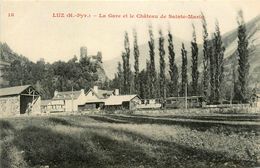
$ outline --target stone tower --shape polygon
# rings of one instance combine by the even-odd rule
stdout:
[[[87,47],[83,46],[81,47],[80,48],[80,57],[82,58],[83,57],[87,57]]]

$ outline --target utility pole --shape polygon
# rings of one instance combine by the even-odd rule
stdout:
[[[164,86],[164,94],[163,99],[164,109],[166,109],[166,88],[164,84],[163,88]]]
[[[233,95],[235,84],[233,80],[232,81],[230,95],[230,105],[232,105]]]
[[[235,69],[236,65],[236,61],[237,60],[233,59],[233,65],[231,62],[231,67],[230,72],[232,76],[231,88],[230,95],[230,105],[231,105],[234,103],[232,102],[233,100],[235,88],[236,76]]]
[[[185,109],[187,112],[187,82],[185,85]]]
[[[32,103],[31,110],[32,111],[34,103],[36,102],[34,102],[35,100],[35,95],[34,94],[35,92],[33,90],[33,99]]]
[[[74,104],[74,98],[73,89],[73,85],[72,87],[72,96],[71,94],[72,102],[72,112],[74,112],[74,108],[73,110]]]

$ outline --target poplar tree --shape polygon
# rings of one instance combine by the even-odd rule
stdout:
[[[135,71],[134,78],[134,87],[135,93],[140,94],[140,87],[139,72],[139,54],[140,56],[139,49],[137,39],[137,33],[135,29],[133,30],[134,42],[134,56],[135,62],[134,67]]]
[[[128,87],[128,83],[127,80],[128,82],[127,71],[127,62],[126,53],[124,52],[122,52],[123,67],[123,85],[122,94],[127,94]]]
[[[196,40],[196,33],[194,24],[192,24],[193,31],[192,38],[193,36],[193,40],[191,42],[191,58],[192,63],[191,67],[192,71],[192,80],[191,84],[192,90],[192,95],[194,95],[194,96],[198,94],[198,81],[199,77],[198,64],[198,48]]]
[[[124,81],[123,77],[123,73],[122,66],[120,62],[118,62],[117,73],[116,77],[117,81],[116,80],[117,86],[120,92],[123,90],[123,81]]]
[[[150,84],[151,80],[151,69],[150,71],[151,67],[150,61],[147,60],[146,63],[146,73],[147,79],[146,77],[147,81],[146,79],[146,86],[145,84],[146,89],[145,89],[147,94],[145,95],[148,95],[144,98],[151,98],[151,93],[152,95],[151,90],[151,82]]]
[[[140,85],[140,91],[139,96],[144,99],[147,98],[149,98],[149,94],[148,83],[148,77],[147,72],[146,70],[142,70],[139,75]]]
[[[178,73],[178,69],[175,62],[175,55],[173,41],[173,37],[169,29],[168,34],[168,45],[169,61],[169,70],[170,68],[169,72],[170,76],[171,79],[169,83],[169,87],[168,89],[170,93],[168,94],[171,96],[178,96],[178,77],[179,77]]]
[[[208,73],[209,69],[208,64],[209,66],[209,43],[208,36],[207,25],[205,17],[203,13],[201,13],[202,15],[202,19],[203,35],[203,77],[202,81],[203,87],[203,93],[204,101],[208,102],[208,88],[209,80],[208,82],[209,77]]]
[[[150,40],[148,42],[149,48],[150,62],[150,66],[149,70],[150,74],[150,98],[155,98],[156,94],[156,78],[155,61],[155,53],[154,49],[155,49],[154,43],[154,39],[153,32],[151,24],[149,27],[149,32]]]
[[[131,84],[131,72],[129,60],[130,56],[130,46],[129,41],[128,34],[129,33],[125,32],[125,36],[124,45],[125,51],[123,55],[123,59],[125,63],[124,67],[124,71],[125,87],[125,94],[130,94],[131,90],[130,92]]]
[[[159,76],[160,80],[159,82],[160,82],[159,88],[160,86],[160,97],[166,98],[164,97],[166,97],[165,93],[166,95],[166,85],[165,68],[165,55],[164,42],[164,38],[162,32],[162,30],[159,30],[159,48],[160,64],[160,72]]]
[[[249,63],[248,59],[249,55],[248,48],[248,40],[247,36],[246,27],[243,16],[243,12],[240,10],[238,14],[238,20],[237,18],[238,26],[238,45],[237,49],[238,57],[238,87],[239,97],[242,102],[245,103],[248,101],[248,85],[249,67]]]
[[[216,102],[220,102],[222,99],[221,90],[222,90],[221,88],[223,80],[224,66],[224,61],[223,63],[224,57],[224,53],[225,49],[223,45],[222,39],[219,27],[219,25],[218,21],[216,21],[215,26],[214,41],[213,39],[214,45],[214,49],[215,67],[215,92],[215,98]]]
[[[181,83],[181,95],[184,96],[185,94],[185,90],[188,83],[187,72],[187,52],[183,43],[182,44],[181,54],[182,56],[182,66],[181,70],[182,68],[181,74],[182,78]]]
[[[214,102],[215,98],[215,75],[216,67],[215,54],[213,54],[213,41],[209,41],[208,45],[208,49],[209,63],[209,69],[210,85],[210,89],[209,100],[212,104]]]

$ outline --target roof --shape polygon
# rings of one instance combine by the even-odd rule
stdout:
[[[92,103],[104,103],[105,101],[105,99],[88,99],[82,104],[81,105]]]
[[[77,99],[80,95],[82,92],[83,91],[72,91],[74,92],[70,91],[67,91],[63,92],[57,92],[57,96],[56,94],[53,98],[53,100],[68,100],[72,99],[72,92],[73,94],[73,99]]]
[[[120,95],[116,96],[111,96],[107,99],[105,101],[105,105],[120,105],[124,102],[127,102],[132,100],[134,98],[139,96],[136,95]]]
[[[94,89],[90,88],[90,91],[89,89],[88,94],[91,90],[99,99],[103,99],[108,97],[109,96],[113,95],[114,91],[104,90],[98,89],[98,92],[95,92]]]
[[[4,96],[17,95],[21,94],[23,91],[30,87],[33,87],[30,85],[24,85],[22,86],[17,86],[13,87],[1,88],[0,91],[0,97]]]
[[[47,105],[49,105],[51,102],[51,100],[41,100],[41,104],[42,106]]]
[[[185,99],[186,97],[167,97],[166,100],[170,100],[181,99]],[[187,100],[188,99],[192,99],[203,98],[202,96],[187,96]]]

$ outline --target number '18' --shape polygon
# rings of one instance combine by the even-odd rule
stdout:
[[[14,13],[8,13],[8,17],[14,17]]]

